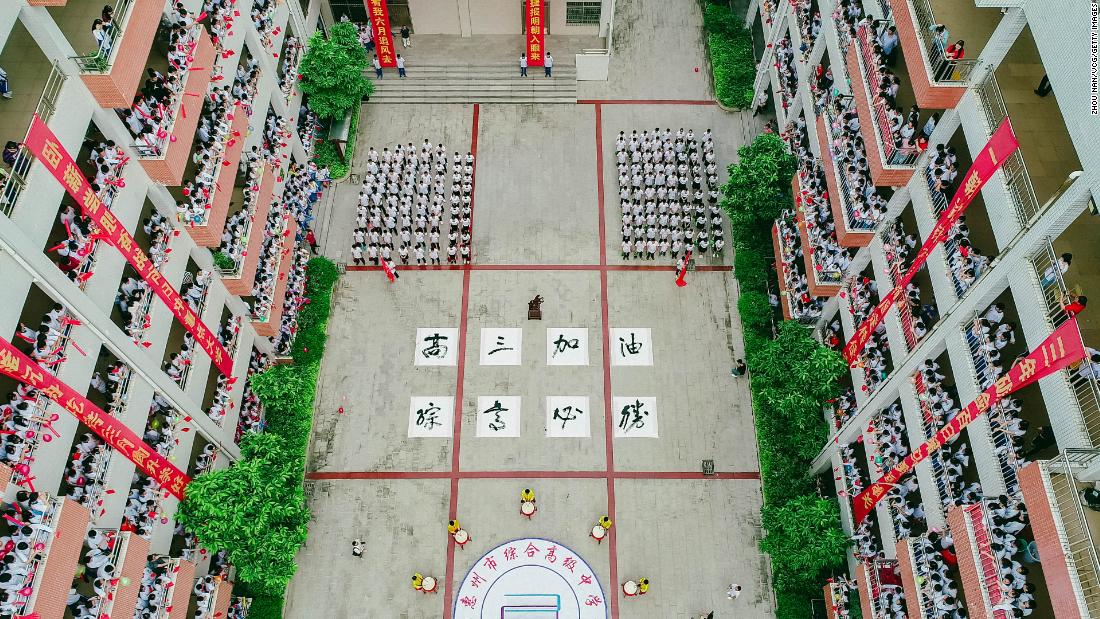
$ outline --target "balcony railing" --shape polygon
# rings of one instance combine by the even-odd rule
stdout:
[[[33,553],[27,563],[26,575],[22,581],[23,586],[13,590],[12,601],[13,615],[25,615],[29,613],[37,596],[43,570],[54,539],[54,532],[59,524],[63,502],[63,498],[51,496],[45,499],[49,506],[41,519],[41,524],[46,526],[35,527],[30,544]]]
[[[1005,594],[1001,587],[1000,578],[1000,565],[992,549],[990,531],[993,527],[988,518],[984,503],[963,506],[966,527],[973,543],[976,556],[981,590],[987,610],[1004,602]],[[992,619],[1008,619],[1005,610],[994,610],[992,614]]]
[[[932,80],[936,82],[951,83],[963,85],[968,82],[973,69],[976,65],[976,61],[972,59],[959,59],[955,60],[947,58],[943,49],[935,39],[932,33],[932,27],[938,23],[928,0],[912,0],[915,22],[925,51]]]
[[[909,539],[908,544],[910,552],[911,568],[917,582],[917,608],[913,609],[915,618],[928,619],[936,619],[936,609],[934,604],[930,602],[929,590],[931,585],[930,580],[924,575],[927,573],[928,559],[925,557],[920,539]]]
[[[877,85],[883,83],[883,75],[878,70],[878,63],[875,57],[871,43],[872,33],[872,26],[864,22],[856,28],[857,46],[866,78],[865,80],[877,138],[882,147],[884,163],[888,165],[912,166],[921,154],[921,149],[914,147],[904,147],[896,145],[896,138],[891,128],[886,109],[888,104],[877,94]]]
[[[109,618],[112,612],[114,600],[116,596],[120,578],[109,578],[104,587],[103,595],[94,598],[90,611],[90,615],[96,617]],[[100,533],[109,539],[114,537],[114,543],[111,549],[109,562],[116,567],[116,575],[122,571],[122,560],[131,535],[131,532],[99,528]]]
[[[170,583],[163,586],[154,586],[152,592],[153,596],[151,602],[155,603],[159,610],[154,619],[165,619],[169,616],[168,610],[172,605],[175,590],[179,587],[175,574],[178,572],[181,559],[164,556],[153,556],[150,563],[157,562],[161,563],[166,573],[172,574]],[[156,574],[158,571],[147,565],[146,572]],[[190,583],[184,585],[189,587]]]
[[[1047,317],[1051,327],[1058,327],[1071,318],[1062,305],[1062,300],[1069,291],[1062,274],[1057,256],[1049,238],[1032,258],[1032,263],[1039,286],[1047,305]],[[1066,369],[1064,374],[1070,385],[1082,415],[1082,420],[1087,434],[1092,445],[1100,445],[1100,382],[1092,373],[1071,369]]]
[[[927,194],[932,205],[934,217],[938,219],[947,208],[948,204],[947,198],[944,194],[934,190],[934,183],[928,173],[929,169],[925,168],[922,173],[926,181]],[[942,242],[946,256],[946,262],[950,265],[952,261],[961,258],[961,253],[958,244],[953,238],[948,237]],[[976,274],[975,281],[968,284],[959,279],[954,270],[949,269],[954,290],[957,298],[961,299],[966,290],[973,285],[982,274]]]
[[[112,64],[112,60],[119,45],[117,44],[125,28],[134,0],[116,0],[114,8],[112,24],[105,39],[94,53],[76,56],[72,57],[82,73],[106,73],[110,71]]]
[[[929,397],[923,377],[919,371],[913,375],[913,384],[917,397],[919,408],[921,412],[922,438],[932,437],[939,429],[939,423],[928,402]],[[943,459],[943,451],[939,450],[930,454],[928,460],[934,475],[935,483],[940,494],[941,503],[945,506],[954,505],[957,496],[949,479]]]
[[[0,207],[5,215],[10,217],[26,186],[26,177],[34,158],[25,146],[20,145],[13,164],[10,170],[0,170],[0,182],[3,186],[0,190]],[[55,112],[60,91],[66,80],[66,76],[55,62],[47,79],[35,111],[43,123],[48,122]]]
[[[1059,524],[1058,532],[1068,570],[1077,577],[1074,586],[1075,592],[1088,610],[1088,616],[1100,617],[1100,558],[1080,498],[1075,474],[1082,470],[1096,467],[1100,462],[1100,450],[1067,449],[1057,458],[1047,461],[1040,461],[1042,476],[1048,495],[1052,498],[1051,505],[1055,521]]]
[[[1006,189],[1013,203],[1014,210],[1020,225],[1028,225],[1038,214],[1041,206],[1038,200],[1021,152],[1018,148],[1004,162],[1002,166]],[[990,136],[1009,115],[994,72],[989,72],[988,77],[976,86],[977,97],[987,125],[987,132]]]

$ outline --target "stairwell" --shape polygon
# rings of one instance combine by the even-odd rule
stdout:
[[[531,67],[526,78],[519,76],[518,66],[512,62],[491,64],[433,64],[409,66],[407,79],[398,78],[392,69],[387,69],[383,80],[374,79],[375,91],[368,103],[562,103],[575,104],[577,100],[576,66],[554,66],[554,78],[545,78],[543,67]],[[373,78],[373,71],[367,74]]]

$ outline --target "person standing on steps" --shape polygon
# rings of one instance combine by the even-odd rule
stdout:
[[[377,55],[374,55],[373,60],[373,65],[377,79],[383,79],[383,74],[382,67]]]
[[[400,30],[400,35],[402,40],[403,46],[406,48],[411,47],[411,31],[408,25],[403,25]]]
[[[550,53],[546,53],[545,56],[544,63],[545,77],[552,77],[552,69],[554,60]]]
[[[396,58],[396,62],[400,78],[406,78],[405,60],[399,53]]]
[[[528,61],[525,53],[520,55],[519,61],[520,77],[527,77]]]

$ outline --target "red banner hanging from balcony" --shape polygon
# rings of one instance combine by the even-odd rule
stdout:
[[[974,161],[945,211],[941,214],[928,238],[924,242],[911,265],[896,284],[884,297],[858,328],[856,333],[845,345],[843,355],[850,365],[855,364],[868,340],[883,321],[891,306],[905,301],[904,289],[919,271],[936,245],[946,240],[949,232],[980,190],[989,179],[1018,148],[1018,143],[1007,116]]]
[[[118,419],[104,412],[55,376],[40,366],[0,336],[0,372],[41,392],[52,401],[63,407],[115,450],[133,462],[144,472],[181,501],[190,478],[147,444],[135,433]]]
[[[375,44],[375,51],[382,67],[391,68],[396,66],[396,55],[386,0],[365,0],[371,25],[373,40]]]
[[[545,42],[545,0],[526,0],[526,53],[529,66],[544,66]]]
[[[883,496],[919,463],[931,456],[946,442],[959,434],[974,420],[982,415],[995,403],[1006,396],[1050,374],[1063,369],[1086,357],[1086,351],[1075,319],[1070,319],[1051,334],[1036,350],[1014,365],[1001,377],[959,412],[943,427],[890,471],[858,495],[852,502],[854,523],[858,526]]]
[[[189,304],[183,301],[179,294],[168,281],[164,278],[127,230],[103,204],[82,173],[69,153],[62,147],[54,134],[36,115],[24,144],[57,179],[80,207],[83,213],[93,221],[98,229],[96,237],[116,247],[150,287],[156,295],[162,299],[179,321],[209,356],[214,366],[224,375],[232,376],[232,358]]]

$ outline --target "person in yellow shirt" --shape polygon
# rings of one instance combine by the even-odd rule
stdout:
[[[638,594],[643,595],[647,593],[650,585],[650,582],[648,578],[640,578],[638,581]]]
[[[449,521],[447,529],[450,535],[454,535],[461,527],[459,521],[456,519]]]
[[[609,531],[612,526],[613,522],[606,514],[599,519],[598,524],[604,529]]]
[[[521,502],[535,502],[535,494],[531,488],[525,488],[521,493]]]
[[[424,578],[424,576],[418,572],[412,575],[412,584],[413,588],[417,591],[421,591]]]

